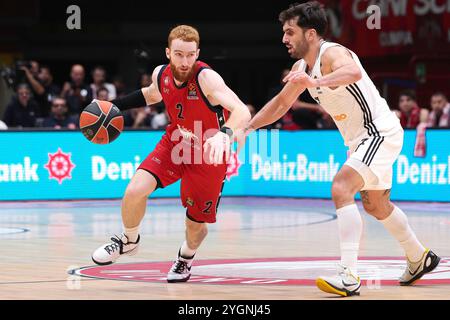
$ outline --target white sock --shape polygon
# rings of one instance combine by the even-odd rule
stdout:
[[[188,259],[194,256],[196,252],[196,250],[190,249],[188,246],[186,241],[184,241],[180,249],[180,254],[183,258]]]
[[[405,251],[407,257],[411,262],[415,262],[419,261],[422,257],[426,249],[422,245],[418,240],[415,234],[409,225],[407,217],[403,211],[396,206],[394,206],[394,209],[390,215],[385,219],[380,221],[389,232],[398,240]]]
[[[351,269],[355,273],[357,273],[357,263],[360,239],[362,231],[362,219],[356,204],[351,204],[336,210],[337,216],[341,253],[341,264]]]
[[[124,233],[127,237],[130,242],[136,242],[138,238],[139,232],[139,225],[133,228],[128,228],[124,227]]]

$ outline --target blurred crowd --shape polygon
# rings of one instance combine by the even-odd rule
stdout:
[[[105,100],[111,100],[129,93],[126,85],[120,76],[113,77],[111,82],[107,82],[108,74],[104,67],[97,66],[90,70],[89,83],[85,68],[82,64],[73,64],[67,81],[61,85],[54,83],[52,72],[49,66],[41,65],[36,61],[31,61],[29,65],[20,67],[24,74],[22,81],[16,87],[15,94],[7,106],[0,124],[0,129],[13,128],[31,128],[35,127],[61,129],[77,129],[79,113],[94,99]],[[393,108],[400,120],[403,127],[411,129],[416,128],[422,123],[428,127],[450,128],[450,104],[445,94],[441,92],[432,93],[429,107],[418,106],[414,91],[407,90],[400,93],[398,100],[398,105]],[[319,129],[335,129],[336,127],[332,119],[318,103],[305,91],[299,97],[288,112],[278,121],[268,127],[286,130]],[[163,102],[150,106],[144,106],[124,112],[125,127],[132,128],[143,128],[157,130],[164,129],[167,125],[169,120]],[[267,101],[274,97],[282,88],[284,84],[282,80],[289,72],[289,68],[282,71],[279,84],[268,91]],[[139,88],[148,86],[152,83],[151,74],[144,74],[140,76]],[[260,108],[248,101],[247,105],[253,117]]]
[[[107,72],[103,66],[95,66],[90,72],[89,82],[84,65],[78,64],[72,65],[68,80],[61,85],[54,83],[52,72],[48,66],[41,65],[36,61],[31,61],[29,66],[22,66],[21,69],[24,73],[24,78],[16,87],[15,94],[7,106],[0,124],[0,128],[35,128],[74,129],[78,128],[79,116],[81,112],[93,99],[104,100],[111,100],[129,93],[125,84],[120,76],[113,77],[111,83],[107,81]],[[134,128],[145,128],[157,130],[165,128],[168,122],[163,103],[150,106],[145,106],[124,112],[125,127]],[[151,85],[151,74],[141,74],[139,86],[144,87]]]

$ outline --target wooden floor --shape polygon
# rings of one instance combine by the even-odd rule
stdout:
[[[310,284],[318,273],[331,273],[330,260],[339,255],[337,225],[332,203],[324,200],[273,199],[259,198],[224,198],[221,204],[218,223],[210,226],[210,232],[197,256],[193,269],[193,281],[185,284],[168,284],[162,281],[140,280],[133,277],[135,263],[148,262],[169,262],[173,260],[184,237],[184,211],[177,199],[150,200],[146,218],[142,224],[142,244],[138,256],[122,258],[114,267],[123,268],[122,272],[131,272],[130,276],[109,280],[70,275],[67,271],[94,265],[90,259],[91,252],[121,230],[120,201],[100,201],[21,203],[0,203],[0,236],[2,247],[0,286],[0,299],[335,299]],[[413,287],[390,285],[403,271],[397,267],[404,264],[402,250],[378,222],[364,213],[364,230],[360,253],[364,267],[376,271],[376,276],[381,282],[374,286],[362,288],[361,296],[352,299],[450,299],[450,204],[414,203],[397,203],[408,215],[412,226],[423,243],[444,258],[438,270]],[[263,280],[245,283],[245,278],[284,279],[265,285]],[[112,273],[104,266],[99,273],[106,276]],[[240,279],[227,283],[226,277]],[[229,264],[231,260],[242,259],[234,264]],[[202,265],[202,261],[217,260],[209,263]],[[287,279],[300,282],[292,284]]]

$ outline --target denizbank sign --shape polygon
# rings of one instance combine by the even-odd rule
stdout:
[[[80,132],[53,131],[51,132],[0,132],[0,200],[104,199],[122,197],[128,183],[139,165],[153,149],[164,132],[131,131],[123,132],[117,140],[108,145],[95,145],[86,140]],[[280,131],[275,133],[259,132],[253,134],[247,142],[246,147],[238,156],[234,154],[231,159],[223,192],[223,196],[257,196],[331,198],[330,188],[333,178],[346,159],[346,150],[338,131],[300,131],[296,132]],[[426,134],[426,157],[418,158],[413,156],[415,137],[415,131],[406,131],[403,149],[394,167],[392,198],[399,200],[450,201],[450,130],[428,130]],[[153,197],[178,197],[180,182],[156,191]]]

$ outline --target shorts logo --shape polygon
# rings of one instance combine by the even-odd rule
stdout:
[[[194,200],[192,198],[188,197],[186,201],[187,205],[191,206],[191,208],[194,204]]]
[[[188,86],[188,94],[187,99],[190,100],[197,100],[199,99],[197,93],[197,89],[195,83],[190,83]]]
[[[161,160],[155,157],[152,157],[152,160],[157,163],[160,164],[161,164]]]
[[[345,114],[341,114],[333,116],[334,120],[338,121],[342,121],[346,119],[347,117],[347,115]]]

